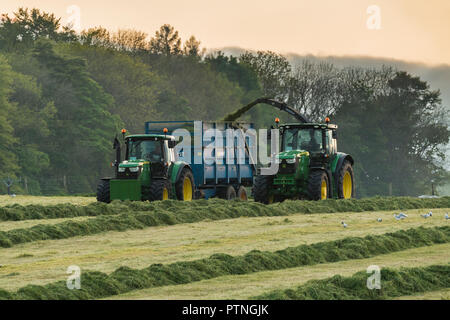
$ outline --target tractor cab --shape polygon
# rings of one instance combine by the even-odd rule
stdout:
[[[125,160],[118,165],[117,172],[117,178],[121,179],[137,179],[140,173],[143,171],[144,167],[148,167],[152,177],[165,177],[171,163],[175,161],[175,158],[173,149],[176,143],[175,137],[164,135],[143,135],[130,135],[125,138],[126,151],[125,156]]]
[[[305,123],[301,124],[298,123],[294,124],[287,124],[280,126],[281,142],[281,152],[289,154],[305,152],[308,152],[314,162],[327,162],[335,156],[337,152],[337,125],[327,123],[323,124],[317,123]]]

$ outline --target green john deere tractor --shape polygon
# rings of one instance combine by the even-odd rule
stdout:
[[[299,199],[322,200],[329,198],[349,199],[355,196],[354,174],[353,170],[354,160],[350,155],[337,151],[337,125],[331,124],[328,118],[322,123],[312,123],[294,109],[283,103],[266,98],[260,98],[223,119],[229,121],[234,121],[244,113],[257,104],[262,103],[271,105],[294,116],[300,122],[279,125],[279,119],[276,120],[280,133],[281,140],[280,151],[276,156],[279,165],[277,174],[265,175],[257,174],[254,181],[253,194],[255,201],[267,204],[288,199]]]
[[[154,201],[159,200],[176,199],[186,201],[191,201],[194,197],[194,178],[190,166],[185,162],[175,160],[174,149],[176,142],[175,137],[163,134],[143,134],[139,135],[130,135],[124,138],[126,149],[125,161],[121,161],[121,145],[117,137],[114,142],[114,147],[116,150],[116,159],[112,165],[115,167],[115,178],[102,178],[97,189],[97,201],[108,203],[113,200]],[[126,130],[122,130],[123,135],[125,136]]]

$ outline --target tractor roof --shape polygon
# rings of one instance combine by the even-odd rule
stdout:
[[[170,135],[152,134],[137,134],[135,135],[130,135],[125,137],[125,139],[148,139],[153,138],[165,140],[169,140],[176,141],[176,139],[175,137]]]
[[[338,126],[334,124],[320,123],[288,123],[280,125],[280,127],[287,128],[295,127],[296,128],[321,128],[326,129],[324,128],[332,129],[336,129],[339,127]]]

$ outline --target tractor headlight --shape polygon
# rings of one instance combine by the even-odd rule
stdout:
[[[296,161],[296,159],[294,158],[290,159],[287,159],[286,162],[290,164],[294,164]]]
[[[118,172],[125,172],[125,168],[123,167],[119,167],[118,170]]]
[[[134,172],[133,173],[139,172],[140,168],[138,167],[131,167],[129,168],[130,172]]]

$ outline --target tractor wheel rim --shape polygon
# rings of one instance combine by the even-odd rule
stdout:
[[[168,189],[166,188],[163,189],[162,200],[168,200],[169,198],[169,196]]]
[[[327,182],[324,180],[323,179],[321,186],[321,200],[323,200],[327,199]]]
[[[344,199],[350,199],[352,196],[352,180],[351,175],[349,171],[347,171],[344,176],[343,181],[343,191]]]
[[[191,201],[192,199],[192,184],[190,179],[188,178],[190,177],[185,177],[184,181],[183,182],[183,200],[186,201]]]

